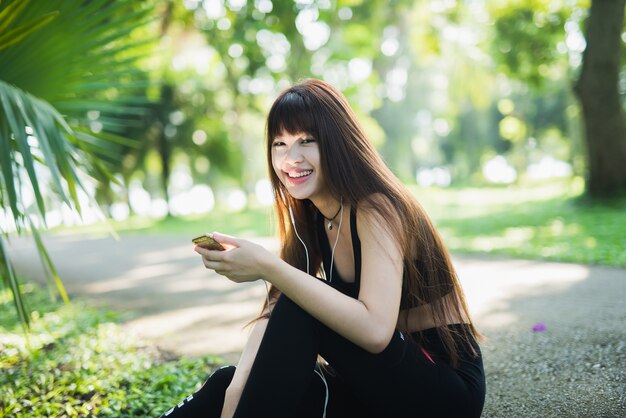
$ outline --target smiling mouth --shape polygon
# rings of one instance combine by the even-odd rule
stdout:
[[[286,173],[288,177],[292,179],[296,179],[306,177],[310,175],[313,171],[311,170],[306,170],[308,171],[304,171],[296,173]]]

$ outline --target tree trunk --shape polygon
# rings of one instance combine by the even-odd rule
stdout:
[[[171,218],[170,199],[168,188],[169,180],[171,172],[170,162],[171,158],[171,146],[170,141],[165,134],[165,127],[167,126],[170,112],[173,107],[174,99],[174,88],[168,84],[164,84],[161,88],[161,101],[159,109],[159,121],[161,122],[162,126],[157,135],[157,148],[161,162],[161,184],[163,192],[163,196],[167,204],[167,216]]]
[[[621,35],[623,27],[625,0],[592,0],[590,12],[586,25],[586,38],[587,46],[583,55],[583,65],[579,80],[574,87],[582,106],[585,138],[588,155],[588,165],[587,194],[593,198],[601,198],[614,197],[626,194],[626,120],[620,98],[618,84],[620,68],[622,44]]]

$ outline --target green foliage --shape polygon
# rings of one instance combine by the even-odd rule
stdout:
[[[143,52],[139,47],[150,40],[132,38],[133,28],[147,24],[149,9],[130,1],[110,2],[103,0],[88,2],[14,0],[0,4],[0,207],[13,222],[18,233],[32,229],[41,256],[60,295],[67,301],[67,297],[36,230],[45,226],[46,200],[55,199],[80,212],[79,193],[85,189],[80,179],[81,168],[95,178],[108,181],[110,176],[103,162],[118,160],[121,146],[133,146],[134,142],[119,136],[145,112],[147,102],[141,90],[141,71],[131,68]],[[8,231],[0,225],[0,272],[3,282],[14,291],[15,305],[26,326],[28,318],[3,241]]]
[[[2,150],[2,175],[0,189],[8,192],[2,194],[2,208],[9,208],[19,231],[34,226],[25,217],[29,211],[45,226],[45,208],[41,180],[41,168],[45,167],[50,175],[50,185],[56,196],[69,206],[80,209],[77,193],[82,186],[77,175],[77,165],[85,168],[95,177],[109,180],[101,162],[119,159],[120,145],[132,146],[133,142],[118,135],[139,116],[145,113],[146,100],[137,87],[141,71],[131,68],[143,51],[137,49],[137,44],[146,44],[146,39],[134,40],[131,35],[133,27],[147,24],[147,11],[128,1],[112,4],[102,1],[95,1],[85,5],[79,2],[47,1],[27,5],[29,1],[0,2],[0,37],[22,28],[29,28],[21,38],[11,37],[11,44],[3,44],[0,53],[0,61],[11,65],[0,65],[0,127],[0,146]],[[21,183],[31,187],[37,206],[33,210],[22,192],[18,193]],[[20,179],[25,172],[28,179]]]
[[[50,169],[51,180],[65,204],[71,204],[72,200],[77,201],[76,194],[79,183],[74,168],[75,162],[72,157],[73,149],[64,136],[72,131],[57,111],[46,102],[0,80],[0,103],[4,112],[0,116],[0,123],[4,128],[0,146],[3,147],[1,187],[7,191],[7,196],[2,196],[2,207],[11,208],[18,231],[25,226],[30,226],[25,219],[25,204],[23,196],[19,193],[22,172],[26,173],[34,194],[37,205],[36,210],[41,214],[45,213],[44,201],[35,167],[37,163],[47,165]],[[67,187],[62,187],[62,181],[66,181]]]
[[[19,42],[26,37],[40,28],[44,26],[57,16],[58,12],[54,11],[37,17],[28,22],[12,28],[8,30],[12,25],[14,19],[18,17],[20,12],[27,6],[30,0],[24,0],[22,1],[14,1],[0,13],[0,33],[3,33],[0,37],[0,50],[4,49]]]
[[[520,79],[535,87],[541,86],[545,80],[550,79],[551,75],[558,74],[558,78],[567,74],[568,58],[564,48],[566,35],[565,28],[565,23],[572,18],[574,10],[578,11],[575,16],[581,16],[580,9],[588,6],[587,2],[577,0],[572,2],[557,1],[553,2],[508,0],[494,3],[489,7],[495,22],[492,46],[492,52],[498,63],[501,71],[514,79]],[[560,67],[555,72],[554,67]]]
[[[195,359],[167,360],[152,347],[144,345],[123,332],[117,323],[119,315],[88,308],[81,303],[59,306],[51,302],[48,295],[41,289],[28,284],[22,288],[32,306],[32,329],[29,335],[22,334],[11,308],[11,294],[7,291],[0,292],[0,410],[0,417],[28,418],[43,417],[134,417],[157,416],[170,408],[198,387],[220,360],[214,356]]]

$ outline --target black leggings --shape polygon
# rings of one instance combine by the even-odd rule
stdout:
[[[397,331],[386,348],[381,353],[372,354],[350,342],[318,321],[282,294],[274,308],[235,414],[235,418],[322,417],[326,395],[324,382],[315,371],[318,353],[332,366],[333,371],[323,370],[329,389],[327,417],[477,417],[481,414],[485,393],[484,375],[481,357],[473,358],[468,354],[463,355],[460,366],[455,369],[448,365],[443,354],[436,347],[426,352],[422,350],[407,336]],[[168,418],[191,417],[219,417],[224,399],[224,393],[233,376],[235,368],[231,366],[216,371],[200,390],[163,415]]]

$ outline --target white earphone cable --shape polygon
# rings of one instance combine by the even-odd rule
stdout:
[[[340,206],[340,219],[336,238],[331,252],[330,275],[329,283],[332,282],[335,249],[338,243],[339,238],[343,221],[343,201],[341,198]],[[309,254],[306,245],[298,233],[292,210],[290,204],[288,206],[290,217],[294,231],[298,239],[304,248],[306,257],[307,273],[310,274],[309,269]],[[329,401],[329,388],[323,372],[316,370],[320,367],[318,362],[314,371],[319,375],[325,387],[325,396],[323,413],[322,418],[326,418],[328,401]],[[268,307],[269,305],[269,290],[268,292]]]
[[[333,273],[334,259],[334,255],[337,244],[340,236],[343,219],[343,211],[344,207],[343,205],[343,201],[341,198],[340,205],[340,217],[339,224],[337,232],[337,235],[331,253],[330,273],[330,277],[329,282],[333,283],[332,282]]]
[[[295,233],[298,239],[304,248],[305,249],[306,259],[306,270],[307,274],[310,274],[309,269],[309,257],[308,250],[304,242],[298,233],[295,223],[295,222],[292,210],[290,204],[288,208],[289,210],[290,216],[294,230]]]
[[[316,369],[314,370],[320,377],[325,387],[326,394],[324,404],[324,406],[322,418],[326,418],[327,410],[327,406],[329,398],[329,390],[327,382],[324,375],[323,376],[323,371],[321,371],[321,366],[320,368],[319,363],[316,363]]]

